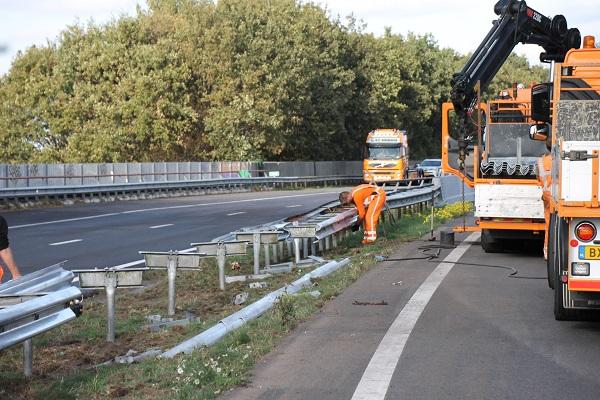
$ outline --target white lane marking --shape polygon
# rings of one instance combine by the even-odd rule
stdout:
[[[161,225],[158,225],[149,227],[149,229],[156,229],[166,227],[172,226],[175,224],[165,224]]]
[[[232,213],[226,214],[228,216],[232,216],[244,214],[247,212],[236,212]]]
[[[291,205],[285,207],[287,208],[293,208],[300,207],[303,205],[296,204],[295,205]]]
[[[83,241],[83,239],[73,239],[75,240],[70,240],[61,242],[49,243],[50,246],[55,246],[67,244],[79,242]]]
[[[50,221],[26,224],[9,226],[9,229],[16,229],[44,225],[92,219],[135,213],[164,210],[197,207],[231,204],[265,201],[291,198],[317,196],[320,195],[335,193],[333,192],[320,192],[316,193],[267,197],[254,199],[237,200],[219,202],[191,204],[174,206],[158,207],[145,209],[132,210],[115,213],[111,213],[82,217]]]
[[[144,264],[146,260],[142,259],[114,266],[115,269],[123,269],[142,264]],[[196,251],[196,247],[192,247],[187,249],[181,250],[179,250],[178,253],[188,253]]]
[[[479,238],[480,232],[475,232],[470,235],[441,262],[437,266],[419,287],[395,319],[383,338],[371,359],[353,395],[352,400],[384,400],[393,375],[406,343],[413,329],[428,303],[439,286],[458,261],[475,241]]]

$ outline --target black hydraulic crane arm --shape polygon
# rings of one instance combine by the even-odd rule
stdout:
[[[557,15],[551,19],[528,7],[525,0],[500,0],[495,4],[494,11],[499,17],[483,41],[467,62],[461,71],[453,75],[451,97],[457,116],[466,123],[469,109],[473,108],[477,100],[476,85],[480,82],[480,90],[484,91],[512,51],[518,43],[537,44],[545,49],[540,55],[541,62],[563,61],[568,50],[572,48],[580,48],[581,38],[579,30],[575,28],[568,29],[565,17],[561,15]]]

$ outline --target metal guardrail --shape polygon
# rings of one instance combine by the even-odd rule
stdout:
[[[4,308],[0,309],[0,351],[20,343],[24,343],[24,376],[32,376],[33,347],[31,338],[55,328],[76,318],[80,312],[80,305],[79,300],[82,295],[79,288],[72,286],[73,273],[62,269],[62,263],[51,266],[0,285],[0,298],[4,304]]]
[[[354,207],[348,208],[341,207],[339,202],[333,202],[326,208],[322,208],[320,212],[304,216],[284,226],[283,229],[290,233],[290,236],[296,239],[306,238],[320,241],[328,238],[337,233],[349,229],[357,220],[357,212]],[[434,198],[439,195],[440,191],[439,185],[430,185],[409,190],[399,189],[393,189],[386,192],[386,203],[389,209],[398,209],[419,204],[432,203]]]
[[[16,280],[12,280],[0,285],[0,296],[13,295],[22,295],[51,292],[60,290],[66,287],[70,287],[74,276],[72,272],[62,269],[66,261],[64,261],[25,275]]]
[[[169,192],[196,194],[208,190],[220,189],[233,190],[243,188],[251,188],[259,186],[282,187],[286,186],[303,187],[313,184],[351,184],[362,181],[362,177],[354,176],[330,176],[310,177],[272,177],[215,179],[209,180],[155,182],[91,185],[65,186],[60,187],[50,186],[27,188],[14,188],[0,189],[0,201],[7,202],[24,200],[57,199],[72,199],[93,197],[116,196],[130,194],[139,195],[143,193],[158,194]]]

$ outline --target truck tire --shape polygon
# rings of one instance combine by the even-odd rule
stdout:
[[[500,245],[498,241],[493,239],[491,232],[487,229],[482,229],[481,238],[481,245],[484,252],[489,253],[498,253],[503,252],[502,246]]]
[[[554,315],[556,320],[561,321],[573,321],[583,319],[583,311],[574,309],[565,308],[563,304],[563,298],[566,288],[566,284],[562,283],[561,276],[561,272],[568,261],[568,257],[567,253],[568,249],[567,243],[568,239],[568,224],[561,218],[555,217],[555,234],[554,247],[555,251],[554,286]]]
[[[547,276],[548,284],[551,289],[555,289],[555,274],[556,254],[555,250],[556,224],[555,222],[556,218],[553,213],[550,217],[548,236],[547,261]]]

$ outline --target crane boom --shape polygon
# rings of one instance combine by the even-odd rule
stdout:
[[[575,28],[568,29],[566,18],[562,15],[557,15],[551,19],[528,7],[525,0],[500,0],[495,4],[494,11],[499,17],[494,23],[492,28],[460,72],[454,75],[451,82],[452,87],[451,100],[457,115],[463,123],[463,137],[461,141],[466,149],[467,126],[467,118],[469,110],[473,108],[477,99],[475,88],[479,81],[481,91],[485,90],[518,43],[535,44],[543,47],[545,51],[540,54],[540,61],[545,62],[553,61],[562,62],[568,50],[572,48],[580,48],[581,38],[579,30]]]

